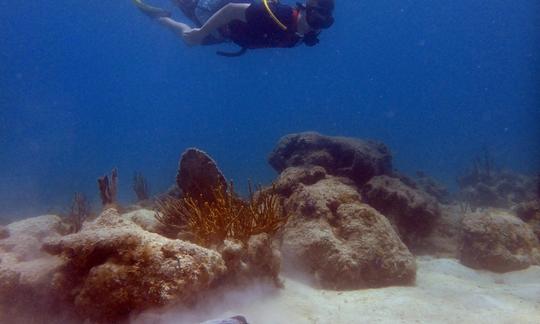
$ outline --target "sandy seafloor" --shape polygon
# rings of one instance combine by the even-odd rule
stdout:
[[[540,266],[534,266],[524,270],[501,274],[467,268],[454,259],[437,259],[429,257],[421,257],[416,259],[418,268],[416,286],[396,287],[347,291],[335,291],[316,289],[302,281],[283,276],[285,287],[278,291],[264,286],[259,286],[240,291],[226,293],[225,296],[216,296],[216,300],[207,300],[202,302],[203,306],[191,311],[171,310],[161,314],[147,313],[132,319],[132,323],[198,323],[206,320],[243,314],[251,324],[353,323],[533,323],[540,324]]]

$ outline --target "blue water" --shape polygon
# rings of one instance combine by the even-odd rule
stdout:
[[[216,57],[215,47],[188,48],[177,37],[137,11],[129,1],[4,1],[0,1],[0,218],[29,216],[67,206],[74,191],[82,191],[96,202],[98,198],[96,179],[115,166],[119,168],[122,200],[126,203],[135,200],[130,188],[133,171],[142,171],[150,182],[153,193],[163,191],[173,184],[180,152],[195,145],[211,154],[226,174],[242,187],[248,178],[267,184],[276,176],[265,160],[280,137],[292,132],[314,130],[326,134],[376,139],[384,142],[393,150],[395,167],[407,173],[422,170],[453,187],[455,178],[484,146],[489,147],[498,165],[531,174],[540,168],[540,1],[528,0],[337,1],[335,26],[321,35],[321,43],[313,48],[254,50],[239,58]],[[173,9],[168,1],[154,0],[150,3]],[[184,19],[175,7],[175,18]]]

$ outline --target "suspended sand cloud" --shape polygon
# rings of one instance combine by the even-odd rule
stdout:
[[[522,271],[499,274],[467,268],[454,259],[436,259],[428,257],[417,258],[418,272],[416,285],[408,287],[394,287],[348,291],[334,291],[317,289],[298,280],[285,276],[285,288],[279,291],[270,286],[258,285],[242,290],[237,290],[218,294],[213,298],[204,302],[196,310],[173,309],[163,312],[149,312],[132,319],[132,323],[140,324],[153,323],[167,324],[178,323],[196,323],[217,318],[226,318],[237,315],[244,315],[249,323],[264,324],[287,323],[483,323],[537,323],[540,313],[540,266],[534,266]]]

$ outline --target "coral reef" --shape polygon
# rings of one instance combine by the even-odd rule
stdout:
[[[414,248],[418,244],[418,240],[429,235],[433,229],[435,222],[440,216],[440,209],[438,203],[434,198],[422,191],[411,187],[396,178],[383,175],[374,177],[366,184],[362,188],[362,195],[366,202],[390,219],[392,223],[397,229],[401,237],[409,248]]]
[[[311,274],[313,279],[323,287],[334,289],[349,289],[413,283],[415,279],[415,263],[414,258],[395,232],[386,218],[370,207],[360,202],[360,197],[352,181],[328,175],[310,185],[299,183],[290,196],[286,197],[285,207],[290,216],[283,233],[282,251],[284,258],[297,267]],[[275,183],[278,188],[290,183],[293,178],[305,181],[307,171],[296,168],[292,170],[285,170]]]
[[[535,198],[535,188],[536,184],[534,178],[506,170],[502,170],[495,168],[493,159],[486,149],[481,158],[476,158],[473,162],[473,166],[462,175],[457,178],[457,182],[460,189],[458,195],[458,199],[462,201],[470,211],[474,211],[479,208],[485,208],[489,207],[498,208],[511,208],[520,203],[531,200]]]
[[[167,228],[175,230],[185,238],[187,233],[196,243],[206,246],[218,245],[229,238],[247,242],[251,236],[263,233],[272,235],[277,232],[286,220],[286,216],[280,207],[276,195],[269,191],[262,191],[256,195],[250,192],[250,198],[247,202],[239,198],[234,191],[233,185],[228,190],[224,190],[220,187],[213,189],[204,196],[208,201],[188,196],[180,199],[170,198],[157,202],[158,210],[155,218]]]
[[[381,143],[350,138],[325,136],[314,132],[303,132],[305,133],[292,134],[282,137],[272,152],[269,157],[269,163],[276,171],[281,172],[289,167],[298,166],[308,166],[315,165],[323,167],[328,174],[339,176],[348,177],[360,185],[366,182],[373,176],[392,173],[392,157],[387,147]]]
[[[115,205],[117,202],[117,190],[118,172],[116,168],[114,168],[111,173],[110,180],[108,175],[98,178],[98,187],[100,192],[100,196],[102,201],[102,206],[106,207],[110,205]]]
[[[141,172],[135,172],[134,176],[133,177],[133,181],[132,188],[136,195],[138,203],[139,202],[144,201],[148,199],[149,199],[150,193],[149,195],[150,189],[148,183],[146,179]]]
[[[95,221],[86,223],[80,232],[62,237],[48,238],[43,247],[44,251],[61,256],[67,261],[53,277],[54,295],[63,297],[67,303],[72,305],[80,317],[99,321],[112,322],[123,318],[131,312],[172,303],[188,304],[194,302],[199,295],[210,288],[227,270],[219,253],[190,243],[178,240],[171,240],[157,234],[145,231],[134,223],[119,215],[115,209],[110,208],[105,210]]]
[[[253,191],[249,185],[249,198],[240,197],[210,156],[196,148],[186,149],[180,160],[175,186],[157,198],[149,199],[148,185],[141,173],[135,173],[132,186],[140,202],[123,213],[118,211],[117,200],[118,171],[97,179],[104,210],[97,218],[90,220],[89,204],[81,194],[76,194],[67,217],[47,215],[0,226],[0,322],[32,322],[36,316],[49,316],[79,322],[124,322],[131,315],[157,307],[178,305],[188,307],[223,289],[263,280],[282,287],[280,275],[282,261],[287,270],[301,271],[318,287],[341,290],[415,284],[417,272],[415,254],[459,258],[463,264],[473,268],[501,272],[523,269],[540,263],[540,201],[535,195],[535,183],[531,178],[496,169],[488,153],[475,161],[473,169],[459,179],[463,208],[450,199],[445,188],[421,172],[413,179],[392,169],[392,158],[388,149],[381,143],[341,137],[332,137],[309,132],[284,136],[269,157],[270,164],[280,173],[271,186]],[[244,323],[246,318],[236,316],[222,321]],[[506,209],[485,209],[486,206],[500,206]]]
[[[490,270],[496,272],[504,272],[528,268],[532,264],[540,264],[540,244],[530,227],[518,218],[502,210],[488,210],[481,212],[468,214],[463,218],[462,225],[463,236],[462,243],[460,250],[460,260],[463,264],[473,268]]]
[[[219,286],[239,285],[258,280],[267,280],[279,286],[279,277],[281,257],[275,241],[265,233],[252,236],[245,242],[237,240],[226,240],[216,251],[180,240],[170,239],[146,229],[157,229],[153,211],[139,210],[121,215],[113,208],[108,208],[94,220],[85,222],[79,232],[62,236],[62,220],[59,216],[47,215],[16,222],[6,226],[11,234],[8,238],[0,239],[0,322],[34,322],[34,318],[43,318],[43,323],[53,318],[63,322],[80,322],[87,321],[103,323],[122,322],[129,315],[155,307],[178,304],[190,306]]]

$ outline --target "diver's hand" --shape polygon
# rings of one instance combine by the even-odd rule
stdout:
[[[188,30],[183,32],[183,39],[187,44],[192,46],[195,45],[200,45],[206,36],[207,35],[203,32],[202,32],[200,28],[192,28]]]

